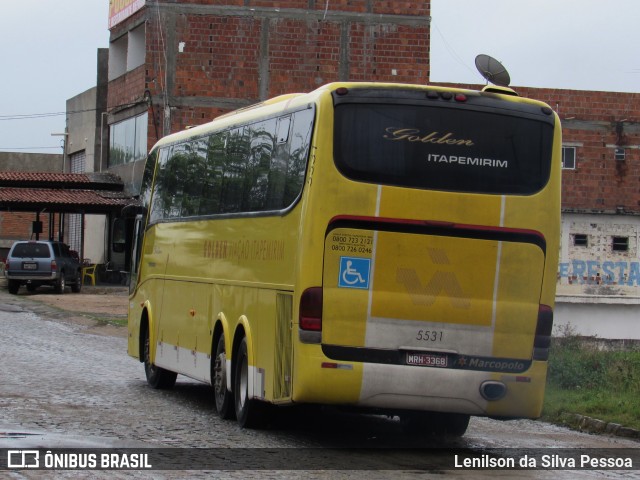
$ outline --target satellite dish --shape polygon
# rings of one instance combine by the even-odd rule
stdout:
[[[510,77],[508,72],[504,66],[499,61],[488,55],[480,54],[475,59],[475,63],[476,67],[480,73],[487,81],[499,86],[508,87],[510,83]]]

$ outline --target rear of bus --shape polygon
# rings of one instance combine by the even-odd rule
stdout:
[[[317,102],[315,148],[309,166],[310,177],[303,201],[298,339],[295,351],[293,401],[370,407],[387,413],[434,412],[501,417],[537,417],[541,414],[554,304],[560,224],[560,169],[561,131],[558,118],[547,105],[508,94],[412,86],[364,84],[333,84],[321,89]]]

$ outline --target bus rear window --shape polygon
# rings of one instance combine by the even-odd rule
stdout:
[[[334,154],[337,167],[348,179],[414,188],[476,193],[531,195],[542,189],[549,179],[552,150],[553,121],[541,113],[538,118],[529,111],[520,115],[516,109],[476,108],[470,105],[409,105],[405,102],[396,104],[374,103],[345,103],[336,105]]]

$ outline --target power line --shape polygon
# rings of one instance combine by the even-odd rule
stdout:
[[[69,115],[90,112],[95,112],[99,110],[95,108],[91,108],[89,109],[77,110],[73,111],[41,113],[23,114],[0,115],[0,121],[20,120],[45,118],[50,117],[64,115]],[[136,105],[142,102],[131,102],[110,107],[110,111],[112,111],[124,107],[128,107]]]
[[[432,22],[432,26],[433,26],[443,42],[445,47],[449,54],[455,61],[468,70],[471,74],[477,75],[477,72],[470,68],[468,64],[461,58],[455,50],[449,43],[437,25]]]
[[[46,149],[59,149],[63,147],[59,146],[40,146],[38,147],[0,147],[0,150],[7,150],[11,151],[18,150],[25,150]]]
[[[63,115],[70,114],[84,113],[87,112],[95,111],[98,109],[89,109],[73,111],[61,112],[38,113],[30,114],[22,114],[4,115],[0,115],[0,121],[16,120],[33,119],[44,118]]]

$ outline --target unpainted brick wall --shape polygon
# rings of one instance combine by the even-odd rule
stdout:
[[[146,8],[111,30],[112,41],[145,18],[146,40],[146,64],[109,82],[108,107],[110,111],[140,100],[147,90],[154,100],[154,111],[149,113],[149,147],[157,140],[155,130],[159,130],[159,136],[206,122],[227,111],[285,93],[310,91],[323,84],[339,80],[360,80],[426,83],[429,76],[429,1],[312,0],[264,1],[252,0],[183,0],[167,8]],[[165,129],[165,99],[171,106],[170,132]]]

